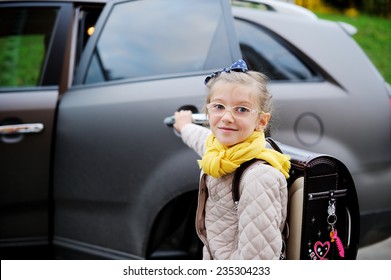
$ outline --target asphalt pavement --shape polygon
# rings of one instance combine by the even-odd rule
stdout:
[[[360,260],[391,260],[391,236],[390,238],[370,246],[367,246],[359,249],[358,252],[357,259]]]

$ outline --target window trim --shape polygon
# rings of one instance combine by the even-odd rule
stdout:
[[[258,28],[262,29],[269,33],[269,35],[279,40],[279,43],[283,45],[295,55],[300,58],[302,62],[306,63],[307,66],[314,71],[319,75],[319,79],[314,79],[310,81],[300,81],[301,83],[318,82],[322,82],[327,81],[344,90],[344,87],[338,81],[334,79],[332,75],[331,75],[317,63],[307,55],[294,45],[290,42],[286,40],[280,35],[269,28],[260,24],[243,18],[239,16],[234,16],[235,20],[241,20],[251,24]],[[275,80],[271,83],[287,83],[287,81],[277,81]],[[290,81],[290,83],[298,83],[298,81]]]
[[[258,23],[245,19],[241,17],[235,16],[234,21],[241,21],[253,26],[257,29],[261,30],[268,35],[273,39],[279,44],[286,49],[293,55],[303,64],[307,67],[310,72],[313,73],[313,78],[306,80],[270,80],[271,83],[296,83],[301,82],[299,83],[306,82],[323,82],[328,75],[319,65],[289,41],[286,40],[278,34],[272,30]]]
[[[39,81],[37,86],[58,86],[60,82],[66,48],[66,44],[67,36],[63,36],[68,32],[72,17],[72,3],[57,2],[16,2],[12,3],[1,3],[1,8],[52,8],[58,8],[58,15],[53,27],[52,36],[50,41],[48,47],[41,71],[40,81]]]

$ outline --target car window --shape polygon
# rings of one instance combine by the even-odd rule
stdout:
[[[219,68],[231,61],[230,45],[225,26],[224,15],[219,1],[200,0],[196,1],[172,0],[168,5],[166,1],[150,0],[152,1],[138,1],[119,3],[114,5],[100,35],[84,80],[86,84],[130,78],[137,78],[149,76],[173,74],[206,70]]]
[[[41,84],[41,77],[43,72],[48,49],[52,36],[53,30],[58,12],[58,8],[28,7],[30,8],[0,8],[0,87],[20,87],[37,86]]]
[[[285,45],[283,43],[282,39],[272,34],[272,33],[261,27],[243,20],[235,19],[235,27],[243,57],[246,61],[251,69],[265,73],[271,80],[286,81],[302,81],[313,80],[318,77],[317,73],[310,68]]]

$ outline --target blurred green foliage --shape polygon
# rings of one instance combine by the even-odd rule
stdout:
[[[45,55],[44,42],[44,35],[30,35],[28,36],[9,36],[0,38],[0,85],[7,87],[34,86],[39,84],[41,69]]]
[[[331,13],[335,12],[347,14],[365,14],[387,18],[391,18],[391,0],[295,0],[294,3],[300,6],[304,7],[313,11],[322,12],[326,12]]]
[[[391,0],[321,0],[326,4],[341,11],[351,8],[356,8],[359,12],[376,16],[387,17],[391,16]]]

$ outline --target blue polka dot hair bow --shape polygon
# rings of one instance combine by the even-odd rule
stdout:
[[[221,70],[214,72],[206,77],[204,83],[207,84],[210,80],[210,79],[214,78],[223,72],[229,73],[230,71],[239,72],[244,72],[244,73],[248,71],[248,69],[247,65],[245,61],[241,59],[240,59],[234,63],[228,68],[224,68]]]

